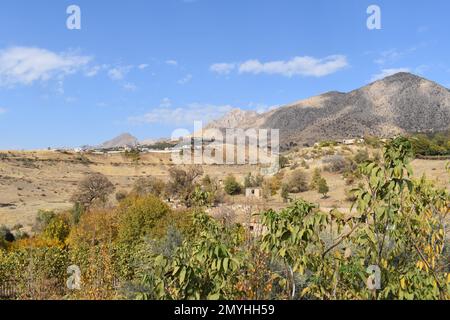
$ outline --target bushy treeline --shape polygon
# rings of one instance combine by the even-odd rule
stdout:
[[[35,228],[36,236],[8,242],[5,248],[0,250],[0,281],[14,283],[17,291],[13,298],[48,299],[52,298],[85,299],[450,299],[449,251],[447,229],[450,200],[448,191],[438,189],[425,180],[412,181],[409,163],[413,156],[411,141],[399,137],[386,145],[382,160],[376,162],[368,160],[360,164],[358,171],[366,182],[354,191],[354,214],[344,214],[337,211],[323,212],[317,205],[299,200],[280,211],[269,210],[259,213],[259,221],[250,228],[221,219],[217,220],[205,213],[203,201],[192,201],[189,210],[172,210],[153,190],[149,192],[144,188],[125,196],[117,207],[112,209],[84,206],[66,214],[39,213]],[[67,268],[76,264],[81,270],[81,290],[67,290]],[[377,281],[371,270],[380,270],[380,287],[376,285]],[[181,199],[185,199],[186,193],[173,186]],[[181,174],[179,183],[190,179]]]
[[[450,130],[442,132],[425,134],[417,134],[413,135],[411,141],[413,145],[414,152],[418,155],[427,156],[450,156]]]

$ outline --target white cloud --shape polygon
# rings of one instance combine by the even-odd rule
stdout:
[[[217,105],[197,103],[191,103],[184,107],[173,108],[170,100],[166,99],[161,103],[162,104],[143,115],[129,118],[129,122],[137,123],[152,124],[156,123],[160,124],[179,125],[192,125],[196,121],[203,121],[204,124],[221,117],[233,109],[233,107],[229,105]]]
[[[374,60],[375,63],[381,65],[386,65],[396,63],[400,60],[406,57],[415,53],[422,48],[426,47],[428,44],[425,42],[423,42],[404,49],[400,49],[394,48],[387,50],[383,51],[380,53],[378,53],[379,57]]]
[[[168,98],[164,98],[161,102],[160,107],[163,108],[168,108],[172,106],[172,103],[170,99]]]
[[[384,69],[382,70],[378,73],[372,76],[371,80],[369,81],[375,81],[380,80],[384,78],[395,74],[401,72],[410,72],[410,69],[408,68],[392,68],[390,69]]]
[[[260,114],[268,112],[279,108],[281,106],[279,105],[270,105],[259,103],[255,103],[251,102],[248,106],[255,111]]]
[[[125,91],[129,91],[133,92],[137,90],[137,86],[134,84],[130,82],[123,84],[123,89],[127,90]]]
[[[165,63],[172,66],[176,66],[178,65],[178,61],[174,60],[167,60]]]
[[[133,67],[134,66],[119,66],[109,69],[108,74],[108,76],[113,80],[122,80],[125,76],[126,74],[130,72]]]
[[[334,56],[329,56],[322,59],[306,56],[302,57],[295,57],[288,61],[275,61],[263,63],[257,60],[249,60],[243,63],[239,67],[239,73],[246,73],[259,74],[263,73],[268,74],[279,74],[288,77],[297,76],[295,75],[321,77],[334,73],[348,66],[348,63],[346,57],[342,55],[332,55]]]
[[[7,111],[7,109],[0,107],[0,115],[6,113]]]
[[[193,76],[190,74],[187,75],[183,78],[178,81],[178,84],[182,85],[186,84],[192,80]]]
[[[6,49],[0,50],[0,85],[6,86],[23,85],[30,85],[37,81],[47,81],[54,78],[60,79],[69,74],[75,73],[90,62],[91,57],[78,55],[72,52],[57,53],[44,49],[33,47],[12,47]]]
[[[140,64],[138,67],[138,69],[143,70],[149,67],[149,65],[147,64]]]
[[[91,67],[90,67],[85,70],[85,76],[89,77],[93,77],[97,75],[100,71],[108,67],[105,65],[96,65]]]
[[[229,74],[236,68],[236,64],[232,63],[217,63],[210,66],[210,71],[213,72],[217,73],[221,75],[225,75]]]
[[[418,46],[414,46],[404,50],[392,49],[381,52],[379,57],[373,61],[377,64],[382,65],[391,64],[396,62],[408,55],[409,55],[417,51],[419,47]]]
[[[383,65],[390,62],[394,62],[401,58],[406,53],[401,52],[396,49],[391,49],[389,50],[388,50],[381,52],[380,56],[374,61],[376,64]]]
[[[63,95],[64,95],[65,91],[64,86],[64,82],[61,80],[60,79],[57,83],[57,85],[56,90],[58,94]]]

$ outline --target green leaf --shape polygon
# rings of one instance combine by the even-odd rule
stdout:
[[[186,275],[186,271],[187,271],[185,267],[184,266],[180,273],[179,279],[181,284],[183,284],[185,280]]]
[[[219,300],[220,298],[220,293],[214,293],[216,294],[212,294],[208,295],[208,298],[206,299],[211,300]]]
[[[228,270],[229,260],[229,258],[224,258],[223,263],[223,267],[225,272],[229,271]]]

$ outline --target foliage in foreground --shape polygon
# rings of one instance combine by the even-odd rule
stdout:
[[[359,172],[366,182],[352,192],[355,200],[352,214],[344,214],[337,211],[323,212],[316,205],[299,200],[279,212],[270,210],[260,213],[260,224],[251,232],[240,225],[224,223],[211,217],[203,211],[202,189],[176,189],[184,196],[186,190],[194,194],[196,208],[189,211],[174,211],[154,195],[131,194],[112,210],[90,210],[82,213],[77,221],[47,212],[41,212],[36,225],[37,236],[16,241],[0,247],[0,282],[14,283],[16,290],[15,298],[45,299],[54,298],[93,299],[374,299],[450,299],[449,251],[447,229],[450,197],[447,191],[437,189],[423,178],[417,181],[411,179],[412,172],[409,163],[413,155],[411,141],[398,137],[385,146],[383,161],[360,163]],[[79,265],[81,272],[81,290],[68,290],[66,286],[68,265]],[[196,177],[179,175],[181,183]],[[379,270],[380,282],[378,287],[377,276]]]

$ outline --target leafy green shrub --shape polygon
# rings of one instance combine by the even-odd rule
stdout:
[[[312,190],[317,190],[319,185],[319,183],[322,178],[321,174],[321,170],[319,168],[315,168],[313,174],[313,175],[311,179],[310,188]]]
[[[232,175],[228,175],[224,181],[224,191],[229,195],[236,195],[241,193],[242,189],[241,185],[237,182],[236,178]]]
[[[149,195],[145,197],[130,197],[121,202],[118,209],[118,237],[119,241],[127,243],[135,243],[140,241],[147,236],[151,237],[154,236],[152,232],[160,219],[161,219],[170,212],[170,208],[158,198],[152,195]]]
[[[168,258],[163,255],[155,255],[152,269],[144,279],[143,283],[147,288],[151,288],[151,292],[141,292],[138,298],[147,299],[175,299],[179,300],[190,299],[210,299],[214,300],[237,298],[239,291],[236,286],[242,266],[245,260],[242,252],[234,250],[239,244],[237,233],[239,229],[223,227],[206,214],[199,212],[194,215],[192,236],[184,240],[182,245],[178,247],[172,257]]]
[[[67,278],[66,269],[70,264],[67,250],[54,246],[44,246],[42,247],[32,247],[22,248],[6,252],[0,251],[0,283],[9,282],[14,284],[15,294],[12,298],[19,299],[55,299],[64,296],[66,292],[66,286],[65,282]]]
[[[318,182],[318,186],[317,191],[324,196],[322,197],[325,198],[326,198],[329,191],[329,187],[326,180],[323,178],[321,178]]]
[[[58,216],[51,220],[45,228],[42,233],[43,237],[49,240],[55,240],[61,243],[64,243],[68,236],[70,232],[71,228],[69,223],[62,217]]]
[[[412,136],[411,141],[414,152],[418,155],[427,156],[443,156],[450,155],[450,130],[447,131],[427,134],[416,134]]]

